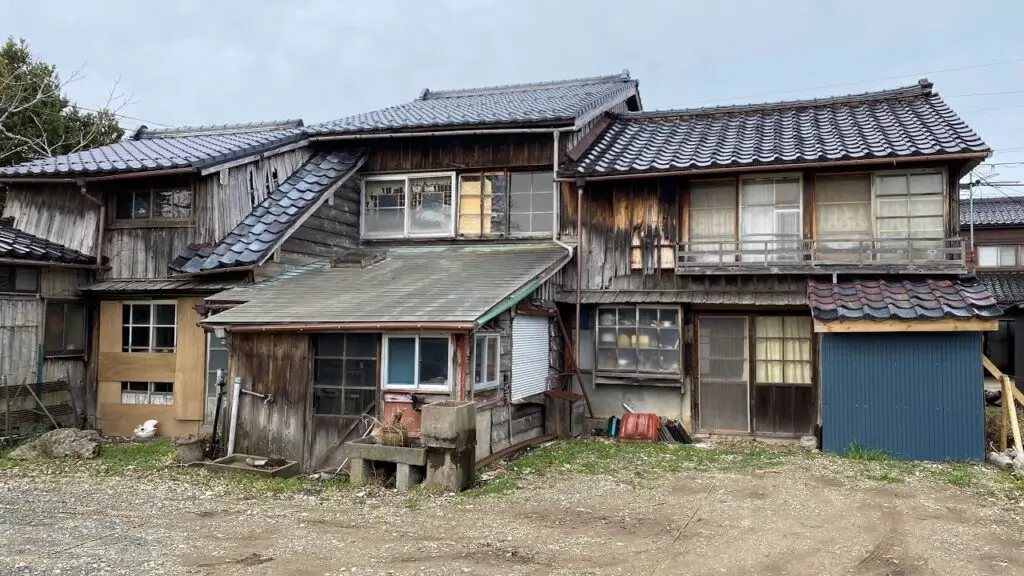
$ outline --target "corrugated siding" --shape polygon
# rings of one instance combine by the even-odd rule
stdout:
[[[515,402],[530,396],[543,393],[546,389],[548,373],[549,334],[547,317],[519,316],[512,321],[512,340],[511,400]]]
[[[34,298],[24,298],[22,299],[0,299],[0,376],[6,376],[8,384],[13,385],[36,381],[39,346],[41,342],[42,301]]]
[[[844,453],[854,441],[864,450],[881,449],[896,457],[919,460],[981,460],[984,455],[984,435],[982,371],[982,337],[980,333],[868,333],[862,334],[826,334],[822,336],[821,357],[823,416],[823,446],[828,451]]]

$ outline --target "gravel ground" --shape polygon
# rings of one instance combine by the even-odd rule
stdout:
[[[598,574],[849,574],[868,575],[965,574],[1024,574],[1024,492],[991,469],[980,466],[932,470],[921,464],[903,480],[892,480],[888,465],[788,454],[769,469],[698,468],[655,473],[642,457],[610,473],[581,473],[570,463],[541,474],[519,469],[518,489],[503,493],[453,496],[416,492],[408,496],[384,489],[357,489],[291,481],[277,494],[275,485],[191,469],[100,473],[90,464],[45,464],[0,466],[0,574],[218,574],[288,575],[411,574],[593,575]]]

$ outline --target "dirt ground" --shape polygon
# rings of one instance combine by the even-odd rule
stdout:
[[[102,473],[87,465],[52,466],[15,464],[0,467],[0,574],[240,574],[293,576],[369,574],[624,575],[676,574],[843,575],[1024,574],[1024,489],[988,467],[960,465],[956,469],[910,467],[788,454],[762,465],[683,464],[665,467],[664,453],[639,452],[613,471],[600,474],[577,454],[565,459],[548,458],[543,472],[522,464],[515,470],[517,489],[485,489],[459,497],[417,491],[408,496],[383,488],[361,489],[291,481],[279,487],[195,470],[172,469]]]

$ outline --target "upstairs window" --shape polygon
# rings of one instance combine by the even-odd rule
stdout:
[[[944,227],[944,180],[942,172],[928,173],[891,173],[879,174],[875,179],[876,227],[878,239],[887,240],[882,246],[884,253],[879,258],[907,258],[906,254],[894,253],[898,249],[918,250],[943,247]],[[911,253],[912,258],[923,257],[922,253]]]
[[[507,232],[507,222],[508,216],[507,197],[508,179],[504,172],[484,173],[465,173],[460,175],[459,184],[459,205],[458,236],[466,238],[504,236]]]
[[[442,237],[454,235],[453,194],[455,183],[455,173],[429,174],[366,177],[364,181],[363,196],[362,234],[364,238],[379,239],[422,237]]]
[[[537,172],[533,173],[511,173],[509,181],[509,204],[510,220],[509,231],[511,236],[551,235],[554,227],[554,193],[555,185],[552,172]]]
[[[30,267],[0,266],[0,293],[25,293],[34,294],[39,292],[39,269]]]
[[[802,230],[800,177],[757,177],[742,179],[740,191],[740,239],[743,243],[742,261],[750,261],[794,259],[800,247]]]
[[[122,305],[122,351],[133,353],[171,353],[175,352],[176,340],[176,304],[172,302],[146,302],[142,303],[127,303]]]
[[[187,221],[192,217],[193,205],[193,195],[191,190],[186,188],[153,188],[149,189],[139,189],[120,192],[115,196],[115,221],[123,223],[136,223],[141,224],[165,222],[180,222]]]
[[[1020,250],[1020,246],[1005,245],[1003,246],[979,246],[977,249],[977,267],[1016,267],[1021,266]]]

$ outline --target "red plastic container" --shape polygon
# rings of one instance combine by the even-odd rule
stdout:
[[[619,435],[619,440],[625,442],[657,442],[659,437],[660,419],[659,415],[648,413],[626,413],[622,419]]]

